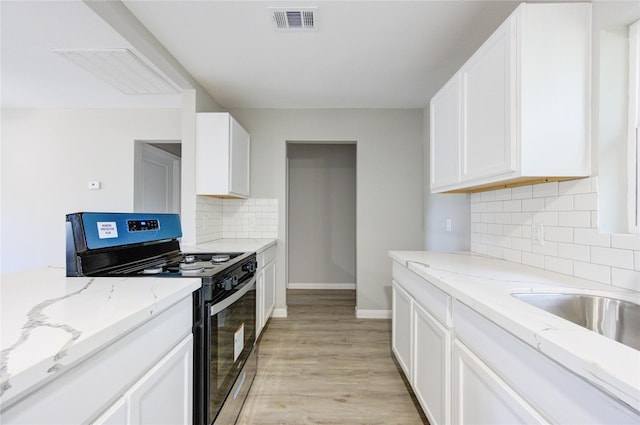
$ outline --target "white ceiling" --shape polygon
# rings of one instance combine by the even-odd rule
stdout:
[[[519,3],[514,1],[326,1],[210,1],[124,0],[124,4],[202,86],[225,108],[423,108],[433,94],[480,45]],[[126,47],[135,52],[133,46],[80,1],[0,1],[2,48],[2,107],[179,107],[180,95],[133,96],[121,94],[85,71],[52,53],[51,49],[78,48]],[[275,32],[268,11],[268,6],[301,6],[318,7],[318,30],[313,32]],[[622,6],[613,15],[631,19],[631,11],[638,12],[640,1],[614,2]]]

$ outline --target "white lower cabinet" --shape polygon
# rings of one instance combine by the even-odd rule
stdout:
[[[640,424],[640,413],[570,371],[466,305],[399,263],[394,262],[392,289],[392,349],[431,425],[458,424],[605,424]]]
[[[258,268],[256,274],[256,337],[259,336],[262,330],[273,313],[275,306],[276,259],[277,246],[274,245],[257,254]]]
[[[517,395],[508,385],[485,364],[460,342],[456,340],[453,345],[452,353],[453,357],[453,402],[452,423],[459,424],[543,424],[548,423],[530,406]]]
[[[436,319],[413,300],[413,350],[412,383],[415,395],[423,408],[432,424],[447,424],[451,422],[449,417],[450,407],[450,363],[451,332],[442,325]]]
[[[120,425],[129,423],[129,413],[128,398],[122,397],[106,410],[97,420],[92,423],[95,425]]]
[[[431,425],[444,425],[450,423],[450,366],[451,332],[445,325],[449,316],[449,297],[408,270],[394,266],[394,280],[392,284],[392,349]],[[414,293],[421,296],[421,303],[417,302]],[[424,305],[431,307],[434,311],[428,311]]]
[[[392,350],[397,360],[407,377],[411,378],[411,340],[412,336],[411,327],[412,320],[411,307],[411,296],[394,281],[392,284]]]
[[[128,390],[125,395],[118,400],[101,416],[94,423],[95,425],[120,424],[156,424],[165,423],[186,424],[192,422],[192,367],[193,345],[192,335],[189,335]]]

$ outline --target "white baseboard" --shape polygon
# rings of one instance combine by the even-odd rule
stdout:
[[[316,289],[325,290],[329,289],[340,290],[356,290],[356,283],[288,283],[288,289]]]
[[[359,309],[356,305],[356,318],[361,319],[392,319],[392,310],[369,310]]]
[[[271,317],[282,318],[287,318],[287,308],[286,306],[283,308],[274,308]]]

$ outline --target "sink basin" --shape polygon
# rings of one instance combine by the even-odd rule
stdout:
[[[529,304],[614,340],[640,351],[640,304],[603,296],[580,294],[546,293],[513,293],[512,296]]]

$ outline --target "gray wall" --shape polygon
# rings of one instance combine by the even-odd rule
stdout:
[[[243,109],[230,111],[250,133],[252,140],[251,151],[251,196],[257,198],[277,198],[281,206],[286,205],[286,141],[357,141],[357,263],[356,267],[357,285],[357,305],[359,314],[366,314],[367,310],[388,311],[391,307],[391,262],[387,251],[394,249],[421,250],[423,246],[422,200],[423,196],[422,109],[397,110],[264,110]],[[286,208],[279,208],[279,233],[276,294],[276,308],[286,307],[285,274]]]
[[[424,249],[438,251],[470,251],[470,228],[471,224],[470,211],[470,194],[430,194],[430,164],[429,111],[427,107],[424,112],[424,196],[424,220],[425,236]],[[451,220],[451,231],[447,232],[446,223],[447,218]]]
[[[289,162],[288,187],[289,283],[313,283],[317,284],[356,283],[356,144],[315,144],[289,143],[287,151]]]

